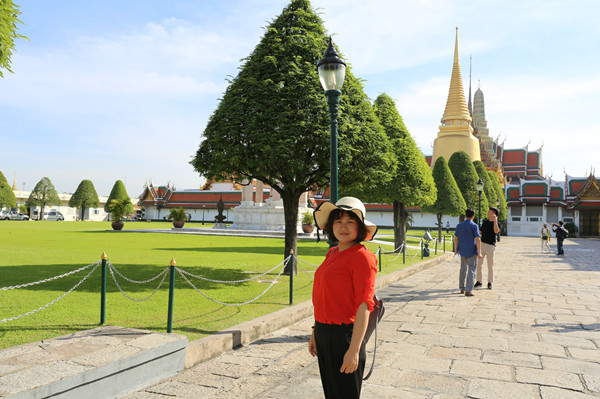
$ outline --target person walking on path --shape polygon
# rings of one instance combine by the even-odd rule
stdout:
[[[446,233],[448,234],[450,230],[450,223],[451,222],[447,221],[446,225],[445,229],[446,227]]]
[[[461,263],[459,277],[459,291],[469,297],[475,295],[472,293],[474,286],[475,274],[477,266],[477,259],[482,257],[481,252],[481,241],[478,227],[473,221],[476,212],[470,208],[465,211],[466,220],[458,224],[456,228],[454,244],[455,252],[455,256],[460,255],[460,259]]]
[[[549,247],[550,231],[548,227],[547,223],[544,223],[542,228],[541,231],[542,251],[543,253],[545,248],[549,251],[551,251],[551,248]]]
[[[557,225],[553,223],[552,224],[552,229],[556,236],[557,242],[557,255],[564,255],[563,244],[564,239],[569,235],[568,231],[563,226],[563,221],[559,221]]]
[[[484,258],[487,260],[487,264],[488,274],[487,272],[488,281],[487,288],[492,290],[492,286],[494,274],[494,257],[496,238],[500,230],[498,223],[498,209],[494,207],[490,207],[486,218],[482,222],[480,230],[481,240],[481,256],[478,260],[476,274],[476,282],[474,286],[476,288],[482,286],[482,270]]]
[[[370,313],[374,307],[375,280],[377,271],[377,258],[360,242],[372,240],[377,231],[377,226],[365,219],[366,208],[361,201],[353,197],[343,197],[335,204],[325,201],[314,212],[314,217],[317,227],[326,231],[330,241],[337,241],[338,245],[330,249],[325,259],[315,273],[312,296],[315,321],[308,348],[310,354],[317,359],[325,398],[358,399],[361,391],[366,358],[364,338]]]

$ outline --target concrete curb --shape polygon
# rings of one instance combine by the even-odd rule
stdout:
[[[189,368],[218,356],[223,353],[257,340],[264,336],[281,328],[286,327],[313,315],[312,301],[308,300],[297,305],[285,308],[272,313],[237,325],[209,336],[188,343],[186,352],[185,367]],[[404,269],[377,278],[375,289],[380,290],[400,280],[439,264],[449,259],[453,253],[447,253],[434,258],[430,259]]]
[[[9,397],[15,399],[60,398],[117,398],[176,375],[184,369],[188,339],[184,335],[159,333],[135,329],[112,326],[102,326],[96,328],[0,350],[0,398]]]

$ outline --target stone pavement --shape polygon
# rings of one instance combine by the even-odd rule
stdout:
[[[379,292],[386,301],[386,314],[380,326],[376,365],[373,375],[363,386],[362,398],[450,399],[455,398],[513,398],[576,399],[600,397],[600,240],[566,240],[564,257],[540,252],[539,238],[503,237],[496,251],[495,283],[492,290],[478,288],[471,299],[458,293],[459,261],[453,259],[406,278]],[[188,369],[175,377],[130,395],[128,399],[188,398],[196,399],[255,398],[323,398],[316,360],[308,354],[307,347],[312,319],[307,319],[271,334],[249,345]]]

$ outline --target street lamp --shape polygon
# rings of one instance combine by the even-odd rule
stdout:
[[[500,198],[497,198],[496,203],[496,207],[498,210],[499,213],[500,203],[501,203],[499,199]],[[497,241],[500,242],[500,230],[497,234]]]
[[[204,225],[205,221],[205,207],[206,203],[203,203],[202,206],[203,207],[202,210],[203,210],[202,217],[202,225]]]
[[[476,188],[478,192],[479,198],[479,210],[478,225],[480,228],[481,224],[481,196],[483,191],[484,185],[484,183],[480,177],[477,183],[476,184]]]
[[[322,86],[325,91],[330,112],[330,198],[331,202],[335,204],[338,199],[338,169],[337,164],[338,160],[337,145],[337,119],[338,109],[341,92],[341,88],[344,82],[346,65],[344,61],[340,58],[333,46],[331,36],[328,47],[323,58],[317,64],[319,78]]]

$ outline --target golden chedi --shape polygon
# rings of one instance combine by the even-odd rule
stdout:
[[[448,161],[454,152],[463,151],[467,153],[473,161],[477,160],[481,160],[479,140],[473,134],[473,129],[471,125],[472,120],[465,97],[462,78],[459,61],[458,44],[458,28],[456,28],[456,37],[453,67],[448,98],[444,114],[441,120],[438,135],[434,142],[431,165],[432,169],[438,157],[442,156]]]

